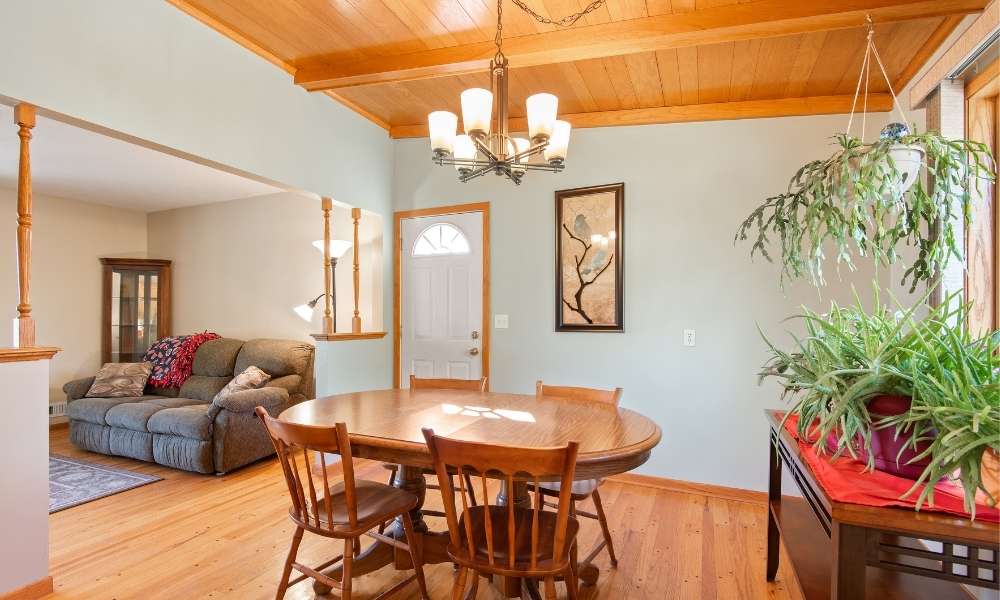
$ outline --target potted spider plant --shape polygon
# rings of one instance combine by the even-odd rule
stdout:
[[[834,302],[826,315],[805,309],[795,319],[802,320],[807,334],[795,340],[795,350],[783,351],[764,337],[771,354],[758,379],[778,378],[785,398],[794,401],[784,418],[798,414],[798,437],[812,442],[819,453],[831,452],[834,457],[847,454],[875,469],[916,480],[908,495],[924,485],[916,505],[933,499],[933,483],[953,473],[963,484],[967,509],[973,514],[977,488],[983,491],[986,502],[994,504],[1000,495],[990,488],[991,463],[1000,447],[1000,377],[999,332],[975,340],[965,323],[966,310],[957,292],[918,320],[915,307],[903,312],[893,311],[879,302],[876,290],[875,309],[867,311],[860,305],[841,307]]]

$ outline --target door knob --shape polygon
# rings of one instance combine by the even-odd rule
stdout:
[[[477,347],[473,347],[468,351],[470,355],[474,356],[478,355],[480,351],[479,350]]]
[[[472,331],[471,336],[472,339],[478,339],[480,335],[479,332],[480,331]]]

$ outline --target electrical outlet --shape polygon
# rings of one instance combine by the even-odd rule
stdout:
[[[694,347],[696,344],[696,331],[693,329],[685,329],[683,332],[683,345],[689,347]]]
[[[494,317],[494,328],[499,329],[504,329],[509,328],[509,316],[505,314],[495,314]]]

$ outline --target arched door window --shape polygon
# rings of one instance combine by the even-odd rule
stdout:
[[[467,239],[460,229],[449,223],[435,223],[423,230],[414,243],[411,256],[418,257],[465,254],[470,253],[470,247]]]

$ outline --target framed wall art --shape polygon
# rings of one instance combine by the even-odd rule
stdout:
[[[623,332],[624,268],[624,183],[557,191],[555,195],[556,239],[556,331],[584,331]]]

